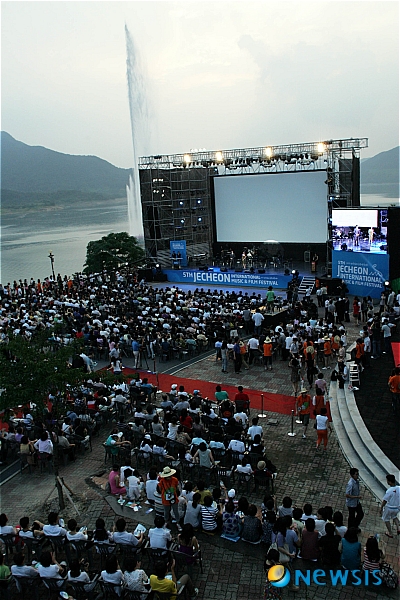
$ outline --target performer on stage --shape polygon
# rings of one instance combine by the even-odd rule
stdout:
[[[246,256],[247,260],[246,262],[247,266],[247,267],[251,267],[253,262],[253,255],[251,250],[249,249]]]
[[[359,246],[359,241],[360,233],[360,228],[356,225],[353,232],[354,240],[354,246]]]
[[[229,255],[229,264],[230,268],[233,268],[235,264],[235,254],[233,250],[231,248]]]
[[[374,237],[374,228],[372,227],[368,230],[369,242],[370,246],[372,245]]]
[[[247,251],[247,249],[245,247],[242,253],[242,264],[243,268],[246,268]]]

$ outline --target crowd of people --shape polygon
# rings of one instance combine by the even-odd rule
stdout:
[[[96,369],[95,360],[105,357],[116,380],[111,389],[96,374],[76,393],[69,393],[69,409],[58,429],[50,429],[26,410],[22,420],[8,429],[7,435],[33,463],[38,455],[50,457],[59,445],[72,461],[75,457],[75,445],[81,444],[113,416],[116,423],[103,445],[114,463],[107,482],[111,494],[133,502],[147,501],[156,511],[155,527],[146,536],[151,549],[164,548],[165,555],[148,578],[139,561],[125,564],[123,573],[114,555],[108,558],[105,571],[98,573],[99,579],[123,586],[141,584],[140,590],[176,591],[183,584],[193,598],[198,592],[190,579],[176,579],[172,547],[198,561],[199,547],[195,531],[264,546],[268,550],[266,568],[278,564],[292,564],[296,557],[349,567],[353,559],[368,570],[368,564],[376,564],[374,542],[368,542],[362,554],[357,539],[362,510],[350,510],[356,498],[349,497],[349,528],[344,527],[342,514],[322,506],[314,516],[310,504],[299,508],[286,496],[278,508],[272,489],[277,468],[264,450],[263,431],[256,417],[249,422],[249,399],[240,385],[234,398],[218,385],[213,399],[203,398],[199,389],[189,393],[177,383],[156,402],[155,389],[145,378],[135,377],[128,383],[123,376],[123,357],[130,353],[137,368],[143,352],[148,359],[196,348],[212,348],[224,374],[233,367],[237,374],[258,364],[273,372],[274,359],[286,362],[296,401],[297,417],[302,421],[304,439],[311,417],[316,417],[317,450],[327,449],[330,419],[325,370],[343,386],[347,381],[346,359],[348,316],[345,297],[329,298],[323,288],[317,296],[319,306],[325,306],[324,318],[318,318],[318,308],[309,294],[301,301],[289,290],[285,320],[275,327],[265,326],[267,310],[273,311],[274,295],[267,295],[205,290],[183,291],[173,286],[161,289],[137,281],[134,275],[118,273],[18,282],[0,287],[0,342],[5,347],[11,334],[30,339],[36,331],[51,330],[55,343],[66,343],[73,338],[82,339],[82,352],[73,365],[90,373]],[[399,318],[399,298],[388,294],[377,316],[367,300],[353,299],[353,318],[363,328],[356,344],[355,359],[361,370],[387,350],[390,336]],[[134,536],[119,519],[110,534],[99,521],[91,540],[112,544],[119,540],[141,548],[144,535]],[[87,586],[97,582],[85,579],[80,562],[62,566],[50,552],[43,552],[41,568],[62,578],[82,577]],[[11,532],[21,547],[25,525],[35,538],[48,537],[44,525],[36,521],[31,529],[25,521]],[[270,489],[259,505],[238,494],[240,488]],[[397,407],[400,373],[398,368],[389,383]],[[397,517],[387,503],[381,507],[386,519],[390,508],[388,535],[392,535],[390,518],[399,529]],[[65,537],[81,534],[76,523],[69,522]],[[169,527],[174,523],[180,534],[174,542]],[[25,568],[18,552],[12,568]],[[266,594],[278,594],[277,590],[267,585]]]

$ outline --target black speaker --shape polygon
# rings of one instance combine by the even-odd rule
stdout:
[[[227,271],[227,267],[221,267],[220,270],[220,272],[226,273]]]
[[[243,268],[239,267],[236,267],[235,270],[236,273],[241,273],[243,272]]]
[[[199,266],[199,270],[202,271],[208,271],[208,267],[206,266]]]
[[[261,274],[265,274],[265,269],[258,269],[258,273]]]
[[[284,274],[285,276],[289,276],[290,274],[290,272],[288,268],[285,268]]]

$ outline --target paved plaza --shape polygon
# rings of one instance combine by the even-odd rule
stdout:
[[[310,501],[315,512],[319,507],[328,505],[343,512],[346,522],[345,489],[349,476],[349,467],[340,449],[334,431],[330,436],[327,452],[315,452],[316,432],[310,423],[306,439],[302,439],[302,425],[294,425],[296,436],[290,438],[291,417],[269,411],[266,418],[260,419],[263,429],[267,457],[278,467],[275,489],[278,505],[286,495],[291,497],[296,507]],[[195,585],[201,590],[198,598],[206,600],[235,600],[262,599],[264,578],[263,565],[265,551],[262,545],[252,546],[241,541],[233,543],[216,536],[210,537],[202,533],[198,535],[203,554],[204,575],[195,567],[193,576]],[[81,512],[78,523],[92,529],[99,515],[105,519],[107,527],[111,528],[115,520],[114,503],[108,501],[106,493],[91,480],[92,476],[109,472],[110,462],[105,466],[103,444],[109,432],[104,426],[98,437],[93,439],[93,451],[78,456],[77,461],[61,468],[61,475],[72,492]],[[278,359],[273,362],[273,372],[265,372],[262,366],[254,366],[236,376],[230,363],[228,375],[221,373],[221,366],[213,354],[195,360],[192,364],[183,366],[177,363],[158,365],[160,371],[162,366],[179,381],[179,377],[199,380],[199,389],[204,381],[236,386],[241,385],[250,389],[293,396],[289,370],[286,363]],[[49,506],[58,506],[53,474],[29,473],[25,470],[0,487],[1,512],[5,512],[13,525],[24,515],[46,521]],[[362,545],[370,534],[379,533],[387,561],[399,572],[399,536],[389,540],[383,535],[385,528],[378,511],[379,503],[365,487],[361,485],[362,503],[365,514],[360,539]],[[294,593],[285,588],[282,596],[315,599],[333,598],[341,600],[395,598],[398,594],[382,587],[377,589],[350,586],[322,587],[313,584],[307,588],[303,583],[299,592]],[[153,526],[153,513],[146,514],[147,505],[136,513],[124,507],[131,531],[139,521],[148,528]],[[254,491],[238,490],[238,496],[245,495],[260,508],[263,491],[255,496]],[[348,324],[349,344],[357,338],[360,327]],[[296,558],[293,568],[312,569],[316,566]],[[77,516],[68,500],[63,516],[65,520]],[[278,423],[272,426],[267,423],[272,417]],[[385,360],[385,368],[390,370],[390,359]],[[129,358],[123,361],[126,366],[132,366]],[[251,417],[260,411],[251,410]],[[324,371],[328,380],[330,371]],[[174,525],[173,536],[178,535]]]

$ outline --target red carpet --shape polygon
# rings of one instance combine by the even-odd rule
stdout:
[[[393,355],[394,359],[395,366],[400,366],[400,343],[398,342],[392,342],[391,346],[392,346]]]
[[[185,386],[185,391],[192,393],[195,389],[199,389],[203,397],[208,397],[214,400],[215,396],[216,384],[213,382],[184,378],[160,373],[157,378],[155,374],[145,371],[140,371],[141,377],[147,377],[150,383],[157,385],[159,389],[165,392],[169,392],[173,383]],[[294,407],[294,397],[249,389],[243,386],[244,392],[249,395],[251,408],[261,410],[262,399],[260,394],[264,394],[264,410],[289,415]],[[228,385],[221,385],[222,389],[228,392],[230,399],[233,400],[237,392],[237,387]],[[128,368],[124,368],[124,376],[138,371]]]

